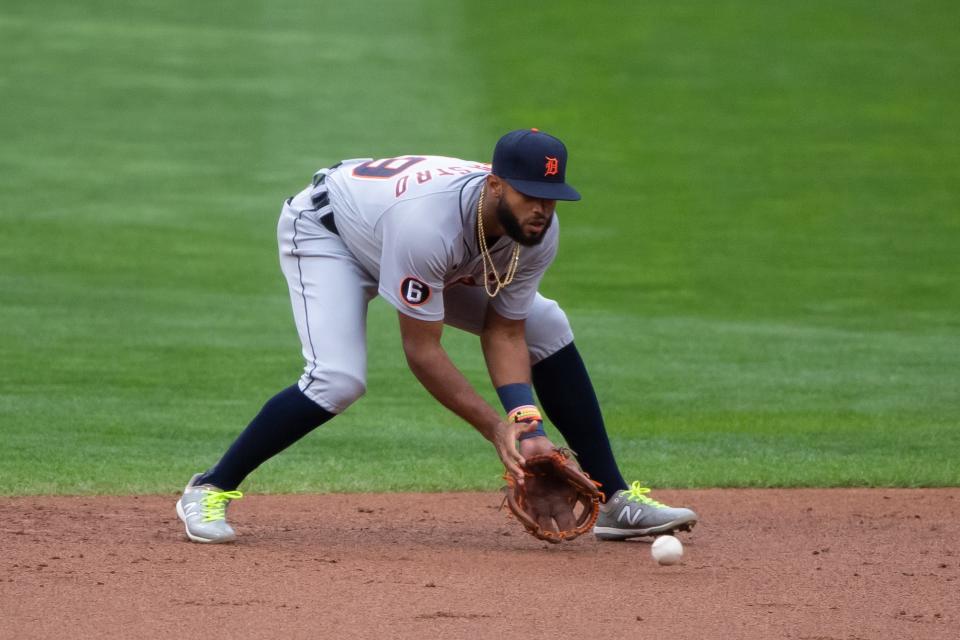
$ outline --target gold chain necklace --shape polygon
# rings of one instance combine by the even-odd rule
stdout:
[[[478,242],[480,247],[484,273],[484,287],[488,296],[492,298],[512,282],[517,271],[520,248],[520,244],[515,242],[511,262],[502,281],[496,268],[487,244],[483,221],[483,211],[485,188],[485,184],[481,190],[477,210],[478,226]],[[495,288],[491,292],[488,273],[488,264],[496,282]]]

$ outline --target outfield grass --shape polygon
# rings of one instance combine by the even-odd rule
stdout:
[[[543,288],[566,308],[597,386],[625,475],[661,486],[958,485],[960,481],[960,88],[959,5],[954,1],[758,3],[747,0],[591,4],[563,1],[526,8],[432,1],[341,3],[239,0],[229,4],[12,1],[0,9],[0,494],[174,492],[193,472],[211,464],[264,401],[299,375],[299,347],[276,259],[275,224],[282,198],[301,189],[315,169],[342,158],[420,152],[488,159],[493,142],[507,129],[534,125],[563,137],[572,151],[568,179],[584,193],[583,202],[562,206],[562,251]],[[403,365],[393,310],[379,300],[371,306],[369,397],[256,473],[245,488],[262,491],[487,489],[498,485],[499,463],[482,438],[432,402]],[[475,339],[450,331],[445,338],[454,358],[490,397]]]

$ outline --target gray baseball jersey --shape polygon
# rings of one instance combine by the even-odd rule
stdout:
[[[344,243],[364,268],[378,283],[378,293],[404,314],[420,319],[437,321],[445,318],[443,289],[458,284],[480,286],[485,275],[477,240],[477,209],[480,192],[490,165],[449,157],[424,155],[375,160],[347,160],[327,176],[326,183],[338,231]],[[525,319],[531,310],[541,277],[556,255],[559,227],[556,217],[540,245],[521,248],[515,279],[490,302],[497,313],[509,319]],[[489,249],[501,278],[509,267],[514,242],[504,235]]]
[[[548,356],[573,341],[572,329],[559,305],[536,292],[538,282],[557,251],[558,234],[555,222],[539,247],[521,247],[518,270],[513,282],[491,300],[482,287],[483,269],[477,244],[476,217],[480,189],[489,170],[487,165],[444,157],[406,156],[392,160],[347,160],[334,169],[323,169],[315,183],[284,202],[277,228],[280,264],[287,281],[305,366],[298,386],[306,395],[330,412],[340,413],[365,392],[366,384],[366,319],[368,302],[379,293],[405,315],[444,323],[479,335],[490,304],[503,316],[514,319],[525,318],[526,339],[532,364]],[[512,256],[513,242],[504,237],[490,248],[501,278]],[[337,232],[322,221],[333,211]]]

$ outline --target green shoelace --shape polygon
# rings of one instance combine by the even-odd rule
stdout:
[[[651,489],[647,487],[643,487],[639,481],[634,481],[625,495],[626,499],[632,501],[659,508],[666,508],[666,505],[646,496],[651,492]]]
[[[225,519],[225,511],[228,504],[231,500],[242,498],[243,496],[242,492],[236,491],[208,491],[202,500],[203,510],[203,522],[213,522]]]

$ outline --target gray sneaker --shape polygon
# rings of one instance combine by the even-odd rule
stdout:
[[[595,536],[601,540],[624,540],[630,538],[666,534],[680,530],[690,531],[698,520],[697,514],[688,508],[672,508],[648,497],[650,489],[640,486],[640,482],[633,482],[630,489],[617,491],[601,508],[594,529]]]
[[[221,543],[234,541],[237,536],[226,520],[226,510],[230,500],[242,498],[243,494],[238,491],[223,491],[212,485],[193,485],[201,474],[195,474],[185,488],[183,494],[176,504],[177,515],[185,525],[186,534],[191,541],[203,543]]]

